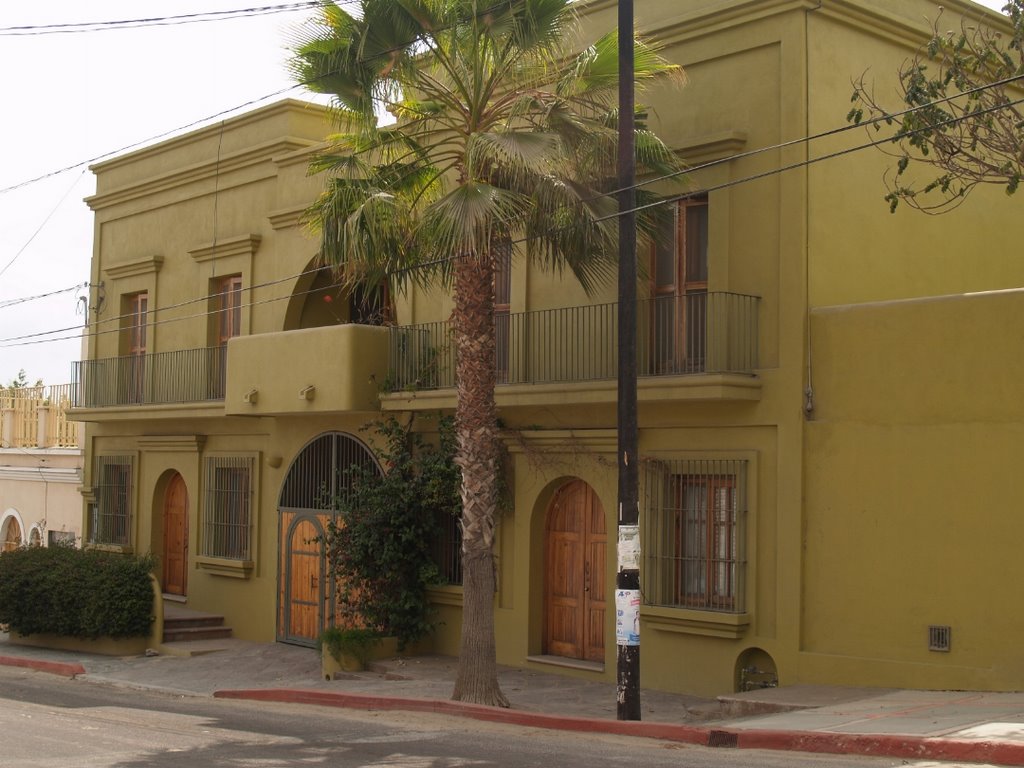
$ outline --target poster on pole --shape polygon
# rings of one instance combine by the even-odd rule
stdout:
[[[640,570],[640,538],[638,525],[619,525],[617,546],[618,566],[618,571],[631,570]]]
[[[617,589],[615,593],[616,619],[616,644],[622,646],[640,646],[639,627],[640,590]]]

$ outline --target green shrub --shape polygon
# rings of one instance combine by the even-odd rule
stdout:
[[[439,519],[459,515],[462,506],[459,496],[460,472],[453,460],[455,441],[452,419],[446,416],[438,421],[437,446],[429,444],[410,422],[404,425],[392,417],[372,425],[384,444],[378,448],[378,457],[385,473],[381,475],[375,467],[351,466],[347,471],[352,481],[352,491],[346,498],[334,500],[338,519],[330,523],[323,539],[331,576],[336,578],[342,625],[361,624],[378,633],[397,637],[400,651],[433,630],[427,588],[442,582],[434,556],[434,544],[439,532]]]
[[[23,548],[0,554],[0,622],[21,635],[48,634],[86,639],[102,637],[122,638],[148,635],[153,618],[153,594],[149,576],[154,564],[151,556],[129,556],[63,546]]]
[[[321,649],[325,647],[333,658],[340,663],[343,655],[350,656],[357,660],[360,665],[365,668],[372,654],[373,647],[380,642],[382,635],[374,630],[362,628],[352,628],[330,627],[322,632],[318,639],[318,645]]]

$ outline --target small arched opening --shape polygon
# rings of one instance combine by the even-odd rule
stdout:
[[[306,268],[298,280],[286,310],[284,331],[329,326],[342,324],[385,325],[392,315],[388,293],[385,287],[342,289],[332,269],[327,266],[318,266],[314,260]]]

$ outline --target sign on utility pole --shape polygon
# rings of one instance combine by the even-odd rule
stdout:
[[[640,668],[639,625],[639,486],[637,403],[637,280],[635,186],[635,151],[634,118],[635,113],[633,0],[618,0],[619,105],[618,169],[619,205],[618,340],[618,501],[617,574],[615,596],[617,660],[617,719],[622,720],[640,720],[639,672]]]

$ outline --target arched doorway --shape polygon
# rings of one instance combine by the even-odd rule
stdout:
[[[20,547],[23,542],[23,537],[22,528],[18,518],[11,514],[6,517],[0,527],[0,548],[5,552],[14,550]]]
[[[329,578],[318,538],[323,534],[334,515],[335,502],[351,490],[350,466],[379,468],[375,457],[368,447],[355,437],[341,432],[331,432],[319,436],[306,445],[293,461],[284,481],[278,503],[279,519],[279,583],[277,640],[312,647],[323,629],[333,623],[335,592]]]
[[[168,483],[164,494],[163,513],[163,538],[162,577],[163,591],[168,594],[183,596],[187,594],[188,548],[188,496],[185,481],[179,473],[175,472]]]
[[[548,508],[546,520],[546,552],[544,650],[546,654],[603,663],[605,656],[604,644],[606,600],[605,572],[607,539],[603,509],[592,488],[582,480],[576,479],[566,483],[556,491]]]

